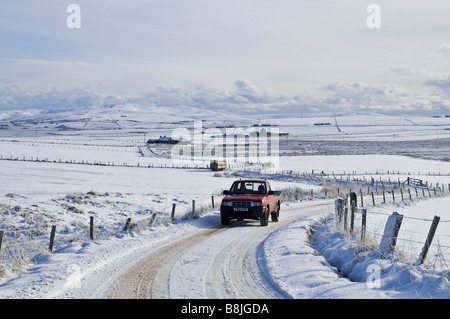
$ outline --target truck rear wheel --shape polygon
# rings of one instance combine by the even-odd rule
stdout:
[[[279,215],[280,209],[280,207],[278,203],[275,211],[271,213],[271,221],[274,222],[278,222]]]

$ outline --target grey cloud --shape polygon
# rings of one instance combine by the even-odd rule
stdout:
[[[442,110],[442,99],[438,101],[435,96],[430,96],[426,94],[408,90],[402,87],[391,84],[381,84],[354,82],[348,83],[338,83],[327,85],[324,89],[328,94],[325,100],[326,104],[332,109],[350,112],[359,110],[389,113],[407,112],[416,113],[430,112],[436,110]]]
[[[57,88],[47,92],[29,92],[22,90],[16,86],[7,86],[0,88],[0,109],[5,110],[33,109],[50,109],[82,107],[97,105],[112,104],[116,104],[124,101],[124,99],[118,96],[103,95],[93,90],[85,89],[60,90]]]
[[[333,83],[321,88],[318,92],[310,92],[294,95],[272,95],[244,78],[233,82],[230,90],[221,90],[198,84],[183,88],[173,87],[158,87],[144,95],[136,96],[123,96],[115,94],[104,94],[105,88],[92,88],[65,90],[54,89],[47,92],[28,92],[14,86],[8,86],[0,87],[0,110],[41,109],[70,108],[131,103],[164,107],[182,105],[222,112],[229,112],[245,114],[258,114],[267,113],[276,116],[282,114],[299,116],[321,112],[325,113],[340,113],[361,111],[390,113],[407,112],[411,114],[436,111],[447,112],[450,102],[445,94],[429,94],[391,84],[384,84],[359,82]],[[431,80],[426,82],[426,86],[434,86],[444,90],[450,89],[450,77],[439,80]]]
[[[410,66],[406,65],[393,65],[389,67],[390,71],[403,75],[414,75],[417,73],[416,69]]]
[[[450,52],[450,43],[442,43],[440,46],[440,51],[443,52]]]
[[[450,76],[449,74],[446,78],[429,80],[425,81],[424,85],[436,87],[444,91],[449,91],[450,89]]]

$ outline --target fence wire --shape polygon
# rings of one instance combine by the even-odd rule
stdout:
[[[336,202],[336,213],[335,217],[338,228],[345,234],[359,234],[363,233],[360,238],[366,242],[370,241],[372,246],[376,249],[384,233],[386,220],[393,213],[388,213],[373,211],[369,208],[363,208],[354,207],[352,217],[352,207],[349,203],[349,197],[340,200],[344,204],[339,208],[339,202]],[[399,256],[403,259],[412,263],[416,263],[423,251],[429,236],[430,228],[434,219],[417,217],[402,215],[402,223],[397,236],[395,246]],[[448,234],[437,231],[432,239],[428,254],[427,260],[430,265],[448,268],[447,260],[450,260],[450,234]],[[443,224],[450,223],[450,219],[440,219],[438,224]],[[366,210],[366,218],[363,219],[362,209]]]

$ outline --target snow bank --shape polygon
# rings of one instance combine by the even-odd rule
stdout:
[[[357,282],[353,282],[340,276],[336,268],[330,265],[324,257],[317,254],[317,251],[309,245],[309,230],[311,226],[319,220],[320,216],[318,217],[308,218],[286,226],[273,233],[266,241],[264,249],[268,270],[275,283],[276,283],[293,298],[300,299],[311,299],[380,298],[390,298],[384,291],[368,289],[365,283]],[[327,239],[332,243],[336,239],[331,236]]]
[[[410,265],[395,255],[388,259],[382,259],[379,250],[362,251],[360,247],[359,235],[343,235],[335,229],[335,222],[333,217],[315,228],[314,234],[311,239],[312,247],[336,270],[339,275],[348,279],[352,284],[357,283],[365,285],[367,291],[382,293],[387,297],[400,298],[450,298],[450,283],[448,279],[450,275],[450,270],[441,271],[419,266]]]

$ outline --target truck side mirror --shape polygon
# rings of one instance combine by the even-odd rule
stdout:
[[[223,193],[223,195],[229,195],[229,191],[228,190],[224,190]]]
[[[273,195],[276,193],[272,190],[271,189],[268,193],[268,195]]]

